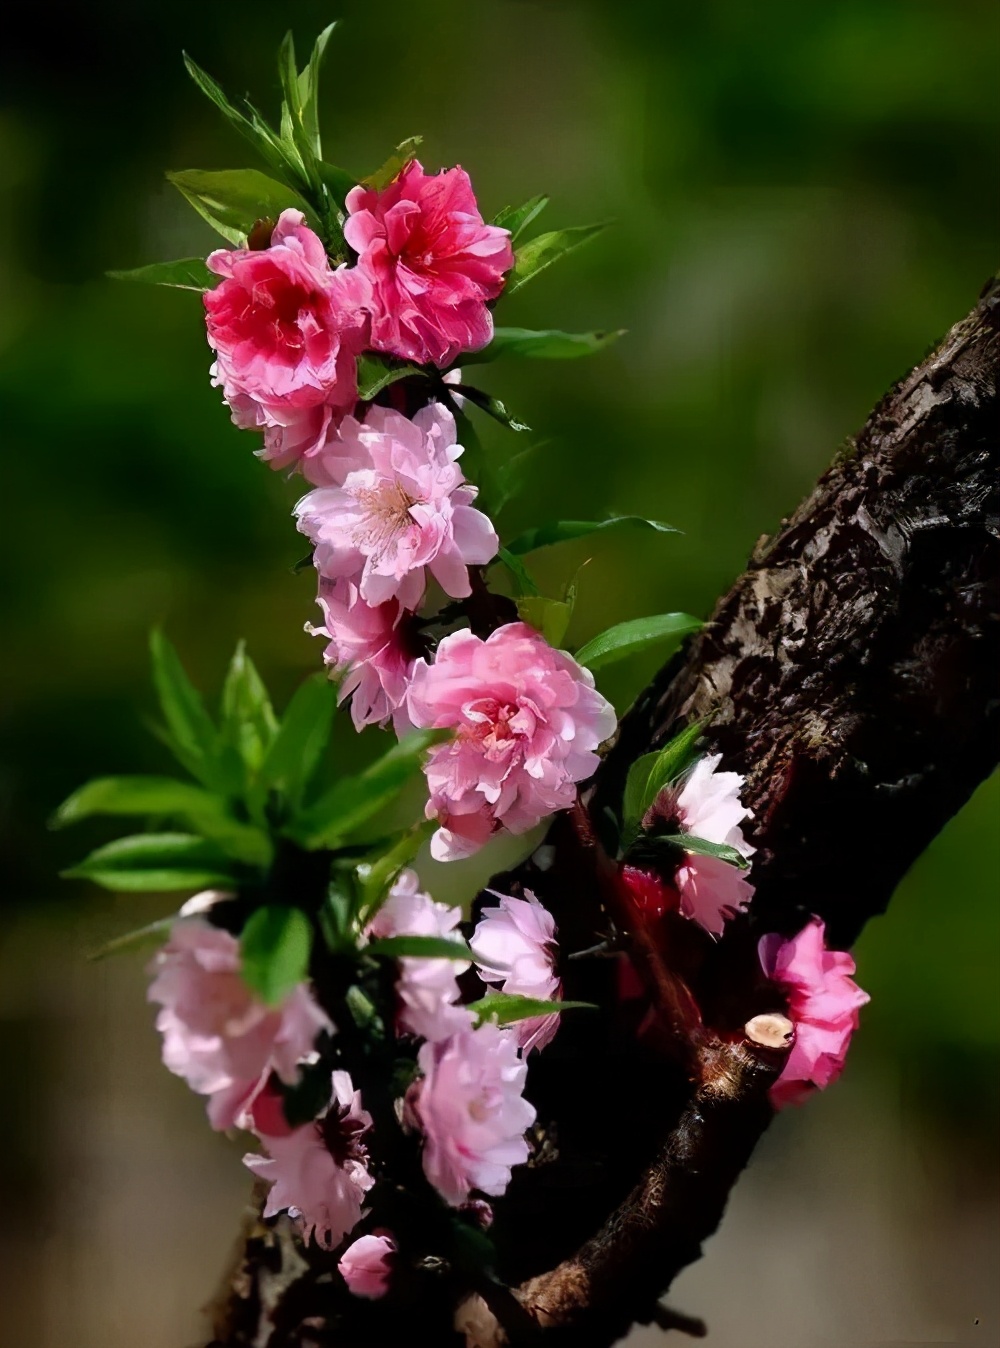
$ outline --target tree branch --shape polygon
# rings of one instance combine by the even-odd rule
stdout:
[[[497,1221],[497,1245],[509,1251],[503,1273],[549,1342],[605,1348],[635,1321],[664,1321],[655,1303],[721,1219],[728,1194],[770,1117],[766,1094],[788,1051],[773,992],[761,980],[755,945],[762,930],[796,931],[811,912],[825,918],[831,945],[847,947],[868,918],[883,911],[900,877],[998,760],[1000,621],[996,418],[999,288],[991,282],[974,310],[875,409],[856,441],[773,539],[761,539],[747,570],[717,606],[708,626],[638,699],[599,774],[589,818],[618,805],[629,764],[690,720],[711,714],[707,741],[748,779],[744,798],[754,811],[754,902],[716,944],[679,918],[671,935],[666,991],[674,1019],[687,1016],[689,994],[699,1015],[686,1054],[657,1053],[638,1041],[625,1009],[602,1017],[602,1028],[569,1018],[552,1047],[532,1067],[531,1093],[541,1119],[536,1160],[516,1174]],[[546,850],[497,885],[533,887],[557,917],[564,951],[591,947],[615,921],[606,860],[588,825],[557,819]],[[321,1299],[296,1294],[297,1274],[282,1296],[296,1315],[246,1314],[263,1303],[249,1246],[215,1331],[220,1348],[254,1344],[275,1348],[312,1343],[379,1345],[399,1341],[383,1331],[323,1335]],[[508,1341],[492,1310],[473,1297],[461,1309],[457,1339],[428,1306],[420,1340],[402,1317],[394,1330],[409,1342],[499,1344]],[[566,994],[615,1006],[614,962],[582,958],[565,966]],[[630,946],[654,993],[664,970],[650,969],[633,931]],[[509,1341],[529,1342],[516,1317],[508,1317]]]

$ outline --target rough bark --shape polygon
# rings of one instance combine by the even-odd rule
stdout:
[[[761,539],[746,571],[719,604],[703,632],[660,674],[626,718],[585,810],[555,822],[545,851],[501,883],[531,885],[557,914],[564,950],[583,950],[612,930],[629,950],[661,1015],[662,1036],[640,1044],[625,1010],[581,1031],[571,1019],[531,1073],[540,1122],[536,1158],[513,1183],[496,1236],[507,1253],[500,1277],[519,1287],[516,1301],[491,1285],[465,1302],[461,1323],[480,1345],[535,1341],[604,1347],[636,1320],[678,1325],[656,1303],[716,1227],[731,1188],[770,1117],[765,1095],[788,1050],[759,1042],[745,1022],[760,1012],[780,1010],[761,979],[755,946],[761,930],[795,931],[811,912],[825,918],[831,945],[847,947],[869,917],[882,912],[902,874],[998,761],[1000,637],[1000,508],[996,438],[999,295],[995,282],[934,351],[884,397],[858,436],[774,537]],[[692,719],[706,717],[708,746],[747,778],[745,799],[755,813],[752,914],[731,924],[717,944],[678,924],[666,951],[652,949],[622,910],[610,862],[596,834],[605,808],[617,805],[629,764]],[[217,1348],[335,1344],[460,1343],[447,1326],[445,1305],[428,1303],[334,1335],[323,1322],[322,1269],[282,1234],[255,1223],[214,1315]],[[572,961],[565,970],[568,995],[615,1000],[610,960]],[[601,1067],[634,1096],[619,1098],[610,1119]]]

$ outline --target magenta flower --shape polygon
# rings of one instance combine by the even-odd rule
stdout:
[[[399,960],[400,972],[396,987],[399,1004],[398,1025],[400,1030],[437,1042],[472,1026],[472,1013],[457,1004],[460,995],[457,978],[470,967],[468,961],[419,957],[405,957]],[[399,876],[386,900],[366,930],[371,939],[399,936],[428,936],[451,939],[461,935],[456,931],[462,916],[460,908],[438,903],[420,889],[418,876],[411,870],[405,870]]]
[[[370,280],[374,295],[370,341],[375,348],[412,361],[447,366],[463,352],[479,350],[493,338],[493,320],[486,303],[501,294],[505,274],[514,264],[509,231],[483,223],[468,176],[460,167],[427,176],[418,160],[411,160],[392,183],[381,191],[358,186],[347,195],[346,204],[349,215],[343,230],[348,243],[358,254],[358,268]]]
[[[350,1291],[356,1296],[369,1299],[378,1299],[386,1294],[398,1245],[388,1233],[376,1233],[363,1236],[350,1245],[338,1263],[338,1268]]]
[[[209,255],[207,266],[224,280],[204,296],[209,342],[216,353],[212,382],[221,387],[237,426],[263,429],[266,443],[261,456],[280,469],[318,452],[331,428],[357,401],[356,358],[366,344],[371,288],[358,269],[332,269],[319,237],[305,225],[301,211],[285,210],[280,216],[267,249],[220,249]]]
[[[484,907],[472,940],[479,974],[485,983],[498,984],[503,993],[556,1001],[561,995],[561,983],[554,971],[556,926],[552,916],[529,890],[522,899],[497,894],[498,906]],[[525,1053],[543,1048],[555,1037],[561,1016],[554,1014],[511,1023],[510,1030]]]
[[[243,1159],[247,1168],[271,1185],[263,1216],[273,1217],[286,1210],[299,1225],[303,1240],[312,1238],[327,1251],[336,1247],[361,1219],[364,1196],[374,1183],[367,1167],[367,1152],[362,1139],[373,1123],[370,1115],[362,1108],[360,1093],[355,1091],[348,1072],[333,1072],[333,1098],[329,1108],[318,1120],[279,1135],[261,1135],[267,1155],[247,1154]]]
[[[492,1022],[473,1030],[466,1030],[441,1043],[423,1045],[417,1058],[423,1077],[413,1095],[413,1106],[425,1137],[423,1167],[428,1179],[452,1207],[464,1204],[474,1188],[494,1197],[504,1193],[510,1181],[512,1167],[527,1160],[529,1149],[524,1135],[535,1119],[535,1109],[522,1097],[528,1067],[520,1059],[516,1041]]]
[[[396,600],[376,606],[365,604],[352,581],[332,582],[320,577],[318,600],[324,619],[322,626],[306,625],[306,632],[328,638],[323,658],[327,665],[340,675],[338,702],[342,703],[350,696],[352,718],[357,731],[370,724],[385,724],[405,698],[413,665],[416,658],[409,635],[409,618]]]
[[[262,1089],[272,1070],[289,1085],[298,1080],[300,1063],[311,1055],[319,1031],[332,1031],[333,1025],[312,997],[305,983],[297,986],[277,1009],[267,1006],[256,997],[240,976],[240,943],[231,934],[198,917],[185,917],[174,923],[168,943],[155,956],[149,968],[154,977],[147,998],[161,1005],[155,1024],[163,1036],[163,1061],[169,1070],[185,1079],[193,1091],[209,1097],[208,1112],[213,1128],[223,1130],[243,1120],[256,1094]]]
[[[739,800],[745,779],[738,773],[717,771],[722,754],[700,758],[676,794],[675,816],[683,831],[710,842],[731,846],[748,859],[756,850],[744,839],[740,824],[751,815]],[[721,935],[726,922],[748,906],[755,890],[739,867],[714,857],[688,852],[678,870],[674,882],[680,898],[680,913],[698,923],[713,936]]]
[[[565,652],[552,649],[534,629],[520,622],[499,627],[484,641],[464,629],[441,640],[433,666],[419,659],[414,666],[405,712],[413,726],[455,729],[455,739],[432,750],[425,768],[430,790],[426,817],[438,819],[441,826],[432,838],[431,853],[440,861],[471,855],[502,827],[515,835],[526,832],[549,814],[573,805],[577,784],[591,775],[599,762],[595,749],[614,732],[616,721],[612,705],[594,689],[593,677]]]
[[[840,1077],[851,1037],[859,1022],[858,1010],[871,999],[852,979],[856,965],[849,953],[828,950],[825,945],[823,921],[815,916],[797,935],[787,940],[775,932],[764,936],[759,943],[759,955],[765,974],[784,989],[788,998],[788,1013],[795,1026],[795,1040],[783,1072],[769,1094],[775,1108],[805,1101],[813,1088],[824,1088]]]
[[[330,580],[351,579],[365,603],[379,605],[395,599],[406,609],[415,610],[423,598],[429,571],[448,595],[458,599],[471,593],[468,564],[486,564],[496,555],[499,540],[488,518],[472,506],[478,490],[466,482],[455,461],[464,451],[457,443],[454,416],[441,404],[429,404],[410,420],[395,411],[372,406],[362,424],[348,416],[341,426],[336,444],[327,447],[360,465],[345,476],[342,486],[320,487],[306,495],[295,507],[299,529],[315,543],[314,562],[321,575]]]

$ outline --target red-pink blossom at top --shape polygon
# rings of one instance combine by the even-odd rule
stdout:
[[[788,1013],[795,1026],[795,1040],[784,1069],[769,1095],[776,1108],[805,1101],[813,1088],[823,1088],[834,1082],[843,1070],[850,1039],[859,1022],[858,1011],[870,998],[852,979],[856,965],[849,953],[830,950],[825,945],[825,924],[816,916],[795,936],[787,940],[777,933],[765,935],[759,943],[759,956],[765,975],[783,988],[788,998]]]
[[[483,908],[471,943],[475,954],[478,971],[484,982],[498,985],[502,993],[549,1001],[558,1000],[561,995],[561,982],[554,970],[556,943],[556,921],[529,889],[523,899],[497,894],[498,905]],[[561,1021],[557,1012],[550,1015],[530,1018],[512,1023],[508,1029],[525,1052],[544,1048],[554,1037]]]
[[[501,828],[515,834],[525,833],[549,814],[573,805],[577,783],[589,777],[598,765],[597,747],[615,731],[614,707],[594,688],[593,676],[563,651],[552,648],[537,631],[521,622],[498,627],[485,641],[465,629],[442,639],[433,664],[417,660],[405,706],[401,711],[413,726],[455,729],[454,739],[431,750],[425,768],[431,795],[425,813],[441,823],[431,842],[432,855],[440,861],[471,855]]]
[[[399,1005],[397,1022],[398,1029],[436,1042],[472,1026],[473,1014],[457,1004],[460,994],[457,978],[470,967],[469,961],[408,956],[399,960],[400,973],[395,987]],[[456,930],[462,918],[461,909],[438,903],[420,888],[419,878],[413,870],[404,870],[396,880],[386,900],[366,929],[369,939],[403,936],[425,936],[454,940],[461,937]]]
[[[196,916],[180,919],[173,926],[169,940],[151,961],[148,999],[160,1005],[155,1024],[163,1037],[162,1059],[169,1070],[182,1077],[195,1092],[209,1097],[208,1114],[213,1127],[221,1130],[244,1121],[248,1109],[272,1070],[289,1085],[298,1080],[300,1064],[312,1055],[317,1034],[334,1028],[304,984],[297,985],[278,1007],[269,1007],[259,1000],[240,976],[240,944],[233,935]]]
[[[321,577],[317,601],[323,613],[322,625],[306,624],[306,632],[329,639],[322,658],[331,670],[339,674],[338,704],[350,698],[352,719],[356,729],[387,722],[404,699],[416,656],[408,639],[408,617],[396,599],[374,607],[361,599],[356,584],[349,580],[329,581]]]
[[[499,296],[514,259],[509,231],[483,222],[468,175],[459,166],[430,176],[414,158],[384,190],[357,186],[346,197],[348,217],[343,230],[348,243],[358,254],[358,268],[370,280],[373,292],[371,339],[373,347],[411,361],[447,366],[464,352],[482,349],[493,337],[493,321],[487,302]]]
[[[268,1219],[285,1210],[298,1223],[304,1241],[313,1237],[323,1249],[334,1249],[360,1220],[365,1196],[374,1183],[367,1166],[367,1153],[362,1139],[372,1125],[371,1115],[362,1107],[360,1093],[354,1090],[350,1075],[342,1070],[332,1073],[332,1100],[329,1108],[319,1119],[277,1135],[260,1135],[266,1154],[247,1154],[243,1159],[248,1169],[271,1185],[263,1215]]]
[[[745,780],[739,773],[718,771],[721,754],[700,758],[684,782],[677,797],[677,816],[684,831],[710,842],[731,846],[746,859],[756,851],[743,837],[741,823],[751,815],[739,799]],[[713,936],[721,935],[727,920],[746,908],[755,891],[739,867],[715,857],[688,852],[678,870],[674,882],[680,896],[680,913],[698,923]]]
[[[221,387],[237,426],[264,430],[265,442],[262,456],[276,468],[284,468],[318,452],[332,426],[354,406],[357,397],[356,358],[367,342],[371,288],[365,276],[353,268],[332,269],[320,238],[306,225],[302,212],[291,209],[281,212],[267,249],[220,249],[208,256],[207,267],[224,279],[204,295],[209,343],[216,354],[212,383]]]
[[[417,1057],[423,1078],[412,1092],[412,1104],[424,1136],[423,1167],[428,1179],[451,1206],[463,1205],[473,1189],[495,1197],[504,1193],[510,1181],[512,1167],[527,1160],[529,1148],[524,1134],[534,1121],[536,1109],[522,1097],[528,1068],[520,1057],[516,1041],[491,1021],[474,1030],[467,1030],[439,1043],[424,1043]]]
[[[378,1299],[385,1295],[388,1288],[397,1247],[395,1240],[387,1232],[364,1235],[351,1244],[338,1262],[338,1269],[352,1294],[365,1299]]]
[[[500,543],[489,519],[472,505],[478,489],[467,483],[456,461],[464,449],[456,443],[455,417],[442,404],[432,403],[418,411],[412,420],[393,410],[373,406],[362,423],[349,416],[324,452],[352,459],[359,465],[345,476],[342,486],[320,487],[307,494],[295,507],[299,529],[315,543],[314,563],[322,576],[330,580],[351,579],[365,603],[379,605],[395,599],[406,609],[415,610],[422,601],[429,573],[453,599],[471,594],[468,566],[492,561]]]

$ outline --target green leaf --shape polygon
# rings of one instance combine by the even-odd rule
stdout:
[[[358,396],[362,401],[370,401],[385,388],[401,379],[413,376],[427,378],[427,372],[420,366],[410,363],[399,363],[377,356],[367,354],[359,357],[357,362]]]
[[[367,925],[382,907],[391,887],[404,867],[408,866],[416,856],[424,842],[437,827],[437,820],[424,820],[408,832],[387,851],[373,860],[358,864],[357,874],[361,887],[361,900],[359,922],[361,926]]]
[[[442,731],[424,730],[411,733],[361,773],[338,781],[295,820],[293,835],[305,848],[337,847],[344,844],[374,817],[389,807],[406,785],[420,770],[426,750],[442,738]]]
[[[507,545],[510,552],[519,555],[547,546],[560,543],[624,525],[633,525],[651,529],[660,533],[679,533],[677,529],[662,522],[637,516],[614,516],[602,521],[558,520],[527,530]]]
[[[638,834],[643,818],[662,790],[681,776],[698,756],[696,746],[705,728],[705,720],[698,720],[687,726],[661,749],[641,756],[630,767],[624,792],[622,813],[623,821],[622,846],[627,848]]]
[[[318,100],[321,67],[329,40],[337,24],[334,20],[317,37],[308,64],[298,77],[300,105],[300,122],[305,139],[318,160],[322,157],[322,149],[319,123]]]
[[[463,384],[456,387],[454,391],[464,397],[500,423],[517,432],[526,432],[531,430],[530,426],[515,419],[508,411],[502,402],[479,389]]]
[[[229,859],[215,844],[194,835],[177,833],[135,835],[116,840],[97,849],[74,867],[63,873],[66,877],[85,879],[111,890],[126,892],[153,892],[234,886],[236,882]]]
[[[324,673],[317,673],[306,680],[295,692],[282,717],[278,730],[262,763],[253,800],[256,805],[272,788],[283,791],[293,809],[299,805],[320,763],[328,744],[336,705],[336,686]]]
[[[500,548],[498,552],[498,560],[505,565],[515,581],[516,594],[518,598],[539,596],[540,593],[536,584],[527,569],[518,557],[505,548]]]
[[[293,208],[303,212],[314,229],[317,223],[308,205],[298,192],[254,169],[218,171],[187,170],[167,173],[167,178],[182,194],[200,215],[227,240],[240,247],[258,219],[276,219],[285,208]]]
[[[505,294],[513,294],[529,281],[565,255],[593,239],[607,228],[609,221],[597,224],[571,228],[539,235],[521,246],[515,253],[515,265],[505,289]]]
[[[318,175],[331,200],[335,203],[338,215],[342,221],[346,196],[358,183],[357,177],[346,170],[321,160],[316,167]]]
[[[518,598],[516,602],[519,615],[524,621],[541,633],[549,645],[558,648],[562,645],[572,616],[572,606],[569,602],[551,599],[536,595],[528,595]]]
[[[153,630],[150,639],[154,683],[167,728],[169,744],[180,762],[200,781],[224,794],[234,785],[227,767],[220,759],[218,748],[218,734],[200,695],[190,682],[174,648],[158,629]]]
[[[535,443],[512,455],[497,466],[492,475],[493,479],[489,495],[490,512],[495,519],[511,499],[520,491],[529,461],[538,451],[546,446],[550,441],[544,440]]]
[[[197,786],[170,778],[150,776],[120,776],[95,779],[81,787],[59,806],[51,820],[51,827],[59,828],[95,815],[129,816],[162,815],[178,817],[196,817],[205,813],[217,812],[222,805],[217,797]]]
[[[670,613],[639,618],[616,625],[599,634],[577,651],[575,655],[577,662],[593,671],[631,655],[652,643],[682,637],[698,630],[704,625],[699,620],[685,613]]]
[[[203,258],[191,258],[151,264],[128,270],[111,270],[105,274],[112,279],[171,287],[200,292],[213,288],[220,280],[210,272]]]
[[[365,186],[379,190],[384,188],[397,177],[408,162],[413,159],[423,140],[422,135],[408,137],[398,145],[395,150],[377,170],[363,180]]]
[[[658,834],[650,837],[644,841],[651,845],[662,844],[677,847],[690,854],[713,857],[743,869],[749,869],[750,862],[736,848],[726,844],[716,843],[684,832],[671,835]]]
[[[221,734],[224,742],[236,748],[251,777],[258,772],[278,732],[278,725],[267,690],[245,648],[245,642],[240,640],[231,661],[222,693]]]
[[[402,935],[373,940],[361,950],[362,954],[396,959],[407,957],[438,959],[442,958],[466,962],[474,960],[473,952],[465,941],[431,936]]]
[[[468,1005],[468,1009],[476,1015],[481,1023],[491,1020],[502,1026],[527,1019],[557,1014],[576,1009],[597,1009],[596,1004],[579,1001],[552,1001],[501,993],[490,993],[485,997]]]
[[[549,203],[549,196],[539,195],[532,198],[521,206],[505,208],[496,215],[493,221],[495,225],[509,230],[513,241],[536,219]]]
[[[492,361],[507,355],[524,358],[557,360],[578,358],[600,352],[624,335],[625,330],[603,332],[569,333],[556,330],[534,330],[519,328],[496,328],[491,343],[478,351],[461,356],[461,367]]]
[[[116,954],[136,951],[155,944],[159,945],[167,938],[177,918],[173,916],[158,920],[141,928],[132,930],[110,940],[88,953],[88,961],[95,962]]]
[[[313,938],[313,928],[308,918],[300,909],[289,906],[267,905],[254,912],[245,926],[240,939],[242,976],[247,985],[268,1005],[278,1005],[307,976]]]
[[[291,161],[280,140],[252,106],[248,104],[249,117],[241,112],[230,102],[217,82],[184,53],[183,58],[188,73],[197,86],[222,113],[231,126],[244,137],[283,179],[299,177],[297,166]]]

